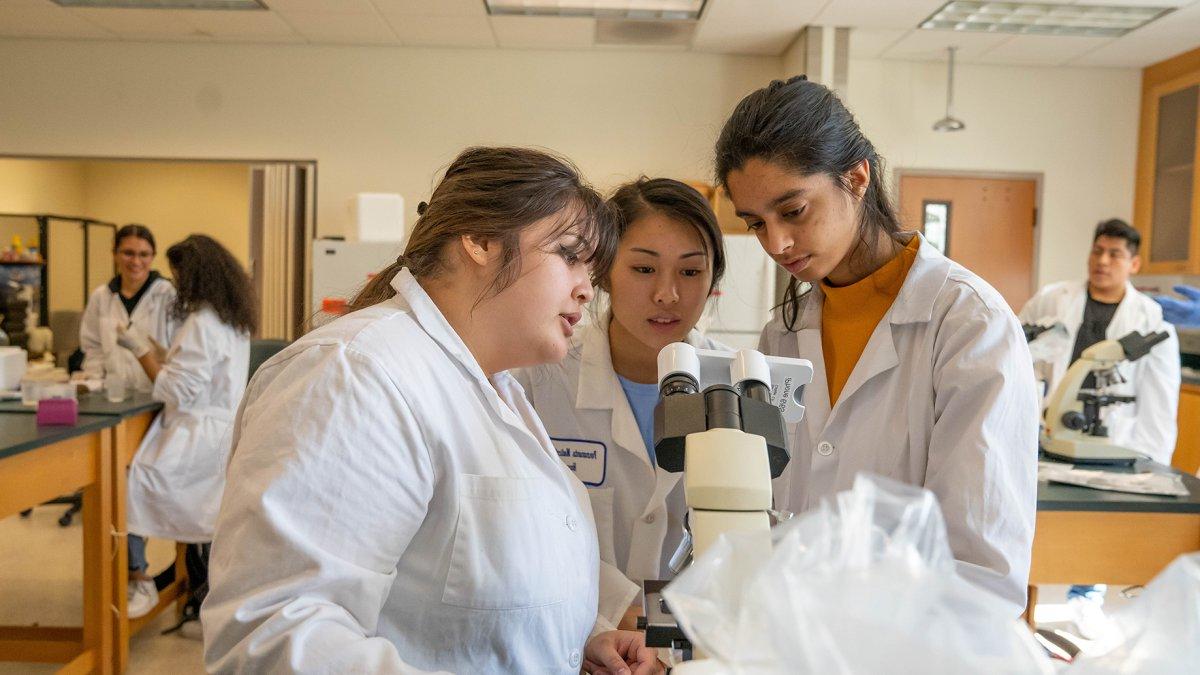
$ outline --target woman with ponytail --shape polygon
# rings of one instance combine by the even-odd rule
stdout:
[[[903,231],[883,185],[883,160],[833,91],[800,77],[772,83],[742,100],[724,126],[715,148],[717,177],[741,216],[769,255],[791,275],[784,301],[762,335],[759,349],[769,354],[810,359],[815,379],[805,392],[806,416],[789,434],[792,461],[776,484],[776,504],[796,512],[807,510],[829,495],[849,488],[858,472],[870,472],[931,490],[939,500],[960,574],[1008,602],[1015,617],[1025,605],[1035,512],[1038,405],[1030,358],[1020,325],[1002,297],[982,279],[942,255],[917,233]]]
[[[209,593],[202,612],[209,672],[418,673],[578,673],[581,668],[643,674],[658,672],[655,651],[645,647],[640,633],[614,630],[630,594],[629,582],[598,558],[597,534],[585,488],[559,460],[539,419],[508,370],[560,361],[592,292],[592,276],[604,274],[615,249],[617,234],[609,208],[567,162],[542,152],[518,148],[471,148],[456,157],[421,213],[401,258],[371,281],[352,303],[353,312],[304,336],[263,365],[249,384],[239,412],[225,495],[213,543]]]

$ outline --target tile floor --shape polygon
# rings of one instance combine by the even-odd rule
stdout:
[[[29,518],[12,517],[0,520],[0,625],[79,625],[82,608],[82,583],[81,528],[78,516],[70,527],[62,528],[55,522],[67,507],[55,505],[35,508]],[[131,640],[129,675],[148,675],[152,674],[191,675],[204,673],[201,642],[176,635],[161,636],[161,631],[173,625],[174,614],[165,613]],[[152,570],[164,569],[174,558],[174,543],[167,541],[150,540],[148,555]],[[59,665],[0,662],[0,675],[53,673]]]

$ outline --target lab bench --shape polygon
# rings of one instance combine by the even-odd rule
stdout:
[[[1146,584],[1181,554],[1200,550],[1200,478],[1148,460],[1140,460],[1133,469],[1179,474],[1190,495],[1184,497],[1157,496],[1114,492],[1038,481],[1037,511],[1030,580],[1029,608],[1036,604],[1036,586],[1043,584],[1074,584],[1105,583],[1124,586]],[[1027,609],[1027,617],[1030,621],[1032,609]]]
[[[0,517],[8,517],[64,494],[83,491],[83,627],[0,626],[0,660],[64,663],[60,673],[121,673],[128,662],[128,637],[183,595],[187,581],[179,558],[176,563],[176,581],[160,592],[160,603],[150,615],[130,622],[126,615],[127,551],[125,541],[126,469],[161,405],[142,392],[121,403],[111,403],[98,393],[79,397],[79,420],[74,426],[38,426],[33,407],[16,402],[0,402],[0,512]]]

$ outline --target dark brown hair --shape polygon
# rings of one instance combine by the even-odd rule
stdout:
[[[1140,247],[1141,241],[1140,233],[1123,220],[1114,218],[1100,222],[1094,232],[1093,243],[1102,236],[1124,239],[1131,255],[1136,256]]]
[[[643,176],[634,181],[620,186],[608,201],[620,216],[618,223],[619,236],[623,236],[630,225],[650,212],[655,212],[674,220],[688,224],[699,232],[712,266],[712,282],[709,290],[717,286],[725,271],[725,256],[722,234],[711,205],[696,189],[680,181],[667,178],[650,178]],[[608,290],[607,274],[601,284],[602,289]]]
[[[350,312],[382,302],[396,294],[390,283],[404,266],[417,278],[433,278],[448,270],[445,247],[467,235],[501,246],[501,268],[483,298],[500,292],[520,276],[520,235],[526,228],[545,219],[557,216],[560,220],[550,240],[575,227],[580,235],[579,251],[572,251],[592,267],[593,282],[607,274],[617,243],[614,214],[598,193],[584,182],[577,169],[566,160],[543,151],[514,147],[476,147],[465,150],[452,162],[427,203],[418,206],[418,218],[401,257],[372,278],[348,305]]]
[[[176,300],[172,308],[172,316],[181,320],[206,305],[212,307],[222,322],[236,329],[253,334],[257,328],[257,304],[251,281],[242,267],[229,251],[211,237],[199,234],[194,234],[168,248],[166,256],[172,271],[177,292]]]
[[[900,232],[899,220],[884,187],[883,161],[870,141],[864,136],[855,119],[834,92],[822,85],[808,80],[802,75],[785,81],[777,80],[745,97],[738,105],[723,127],[715,148],[715,161],[718,182],[727,189],[727,176],[754,158],[784,166],[802,175],[826,174],[847,192],[852,190],[846,174],[865,159],[869,163],[871,177],[861,202],[858,246],[867,246],[872,229],[894,239]],[[789,331],[793,330],[799,312],[800,282],[793,277],[789,281],[782,304],[785,324]]]
[[[150,229],[143,225],[130,223],[123,226],[116,231],[113,241],[113,253],[117,252],[122,241],[128,237],[134,237],[139,238],[147,242],[153,251],[157,252],[155,239]]]

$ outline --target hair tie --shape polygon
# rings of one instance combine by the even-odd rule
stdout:
[[[417,206],[416,209],[418,216],[423,216],[428,208],[428,203],[424,201],[420,201]]]

